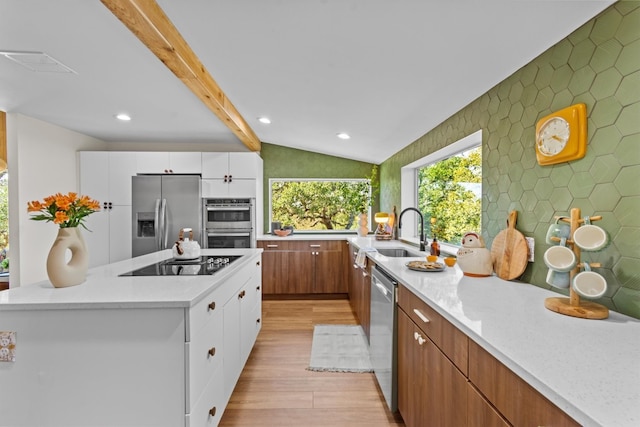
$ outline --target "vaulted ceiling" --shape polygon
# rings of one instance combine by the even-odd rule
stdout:
[[[159,0],[157,2],[203,66],[260,141],[359,160],[380,163],[446,119],[613,3],[609,0],[186,0]],[[231,151],[248,150],[246,143],[157,58],[107,7],[97,0],[1,0],[0,5],[0,51],[44,52],[75,72],[34,72],[0,55],[0,110],[27,115],[107,141],[152,143],[173,142],[179,151],[181,143],[196,142]],[[113,117],[123,111],[134,119],[123,123]],[[351,134],[349,141],[336,138],[339,131]],[[146,5],[149,0],[122,0],[126,3]],[[267,126],[256,120],[264,115],[273,121]]]

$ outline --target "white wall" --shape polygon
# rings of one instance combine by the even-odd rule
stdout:
[[[11,287],[47,280],[46,263],[48,252],[57,234],[57,224],[29,220],[30,216],[27,212],[27,201],[40,200],[51,194],[78,191],[77,164],[77,150],[106,150],[107,144],[103,141],[19,114],[7,114],[7,124],[9,187],[10,233]]]

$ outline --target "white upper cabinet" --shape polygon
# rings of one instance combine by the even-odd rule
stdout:
[[[202,177],[206,179],[221,179],[225,180],[242,179],[256,179],[262,172],[262,160],[258,154],[253,152],[233,152],[229,153],[215,152],[204,152],[202,155]]]
[[[190,173],[197,174],[201,173],[201,152],[136,152],[137,173],[143,174],[186,173]]]

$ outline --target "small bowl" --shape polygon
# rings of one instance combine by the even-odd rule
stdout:
[[[290,229],[275,229],[274,232],[277,236],[281,237],[285,237],[291,234],[292,230]]]
[[[426,257],[427,261],[430,262],[436,262],[438,259],[439,258],[435,255],[430,255]]]
[[[449,267],[453,267],[456,263],[457,259],[454,257],[448,257],[444,258],[444,263]]]

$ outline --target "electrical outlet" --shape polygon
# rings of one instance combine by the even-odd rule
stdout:
[[[528,254],[528,262],[534,262],[534,249],[535,245],[534,238],[532,237],[525,237],[529,249]]]

